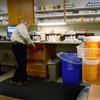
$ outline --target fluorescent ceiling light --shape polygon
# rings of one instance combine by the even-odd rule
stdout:
[[[49,22],[45,23],[39,23],[36,25],[41,26],[51,26],[62,25],[66,25],[66,22]]]

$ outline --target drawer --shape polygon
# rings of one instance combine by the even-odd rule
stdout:
[[[44,60],[45,59],[45,55],[43,50],[37,50],[36,52],[32,53],[28,53],[27,57],[29,58],[27,59],[33,59],[40,60]]]
[[[28,76],[33,76],[42,78],[46,78],[47,76],[46,72],[44,71],[38,71],[34,70],[30,70],[28,71],[27,72]]]
[[[46,71],[46,65],[40,64],[35,64],[31,63],[33,64],[28,64],[27,66],[27,70],[33,70],[42,71]]]
[[[42,45],[38,45],[40,44],[36,45],[36,48],[32,47],[33,46],[28,46],[27,51],[29,53],[33,53],[40,49],[44,50],[44,46]]]

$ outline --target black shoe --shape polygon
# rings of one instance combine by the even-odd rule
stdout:
[[[24,84],[28,83],[28,82],[30,79],[28,76],[27,80],[23,81]]]
[[[24,82],[18,81],[20,82],[18,82],[11,80],[10,79],[10,84],[17,86],[21,86],[24,85]]]

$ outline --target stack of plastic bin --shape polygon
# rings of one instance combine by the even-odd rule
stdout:
[[[96,84],[100,83],[100,67],[99,69],[100,65],[100,36],[88,36],[90,37],[85,37],[84,39],[84,43],[78,46],[77,47],[77,54],[80,59],[81,57],[83,61],[82,66],[83,66],[82,71],[82,75],[83,81],[91,84],[94,83],[92,84],[96,83]]]

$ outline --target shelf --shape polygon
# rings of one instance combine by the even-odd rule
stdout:
[[[87,7],[76,7],[70,8],[66,8],[66,10],[89,10],[100,9],[100,6],[91,6]]]
[[[0,21],[7,20],[9,19],[7,18],[2,18],[4,19],[0,19]]]
[[[51,15],[49,16],[40,16],[35,18],[39,18],[42,19],[49,18],[60,18],[65,16],[63,15],[57,15],[55,16]]]
[[[8,25],[0,25],[0,27],[6,27]]]
[[[0,12],[0,15],[7,15],[9,13],[5,12]]]
[[[94,14],[90,13],[92,14],[66,14],[67,17],[76,17],[87,16],[87,17],[92,16],[90,17],[95,16],[100,16],[100,14]]]
[[[40,13],[53,12],[57,12],[64,11],[64,9],[57,9],[53,10],[36,10],[35,13]]]
[[[46,22],[42,23],[38,23],[37,25],[40,26],[48,26],[61,25],[66,25],[66,22]]]
[[[100,24],[100,21],[75,21],[77,22],[73,21],[69,21],[71,22],[66,22],[66,25],[77,24]]]

